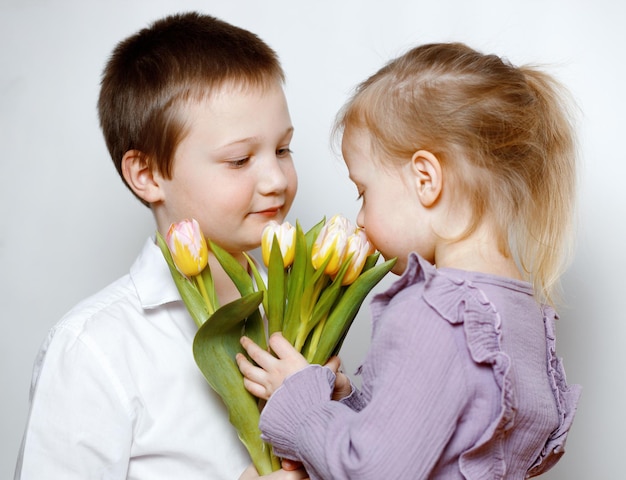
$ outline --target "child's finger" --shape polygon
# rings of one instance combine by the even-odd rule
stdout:
[[[235,358],[239,369],[245,378],[260,384],[266,383],[265,380],[267,376],[266,372],[261,368],[254,365],[242,354],[238,353]]]
[[[254,367],[243,354],[239,353],[237,353],[235,357],[236,362],[241,373],[246,377],[250,375],[250,370]]]
[[[270,396],[270,393],[267,388],[260,384],[250,380],[245,376],[243,382],[244,386],[249,393],[261,399],[268,400]]]
[[[269,340],[269,344],[272,350],[276,355],[280,359],[300,359],[304,360],[304,358],[279,331],[276,333],[272,334]]]
[[[236,361],[240,371],[244,377],[244,387],[252,394],[256,396],[268,400],[270,392],[266,387],[267,375],[265,371],[255,366],[242,354],[238,353],[236,356]]]
[[[255,362],[260,366],[265,369],[272,364],[271,362],[276,359],[272,355],[260,347],[253,341],[249,337],[243,336],[240,340],[241,344],[246,351],[250,357]]]
[[[339,357],[338,356],[334,356],[329,359],[325,365],[325,366],[329,368],[336,374],[338,373],[341,367],[341,361]]]

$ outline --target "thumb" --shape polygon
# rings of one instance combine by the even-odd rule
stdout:
[[[333,356],[326,362],[325,366],[329,368],[330,368],[336,375],[341,367],[341,359],[337,356]]]

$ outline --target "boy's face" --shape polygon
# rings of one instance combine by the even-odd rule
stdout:
[[[154,206],[158,227],[162,233],[166,232],[170,224],[186,218],[195,218],[200,224],[206,236],[232,253],[250,250],[259,246],[263,229],[271,219],[282,223],[290,208],[297,189],[297,178],[290,150],[293,129],[284,93],[279,84],[266,90],[255,88],[243,90],[237,87],[225,86],[215,95],[201,102],[190,102],[183,107],[187,116],[188,133],[175,152],[171,179],[160,179],[161,201]]]

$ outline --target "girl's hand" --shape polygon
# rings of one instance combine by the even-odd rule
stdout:
[[[251,358],[258,366],[253,365],[243,354],[237,354],[236,359],[239,368],[244,377],[244,387],[252,394],[259,398],[267,400],[282,384],[285,378],[309,365],[305,358],[279,333],[274,333],[269,340],[269,345],[275,356],[264,350],[247,337],[241,337],[241,344]]]
[[[340,400],[348,396],[352,393],[352,386],[349,379],[341,370],[341,359],[337,356],[332,356],[325,365],[335,373],[336,377],[334,388],[332,395],[332,400]]]
[[[300,468],[293,470],[288,470],[282,469],[268,475],[260,476],[257,472],[253,465],[251,465],[245,470],[239,478],[239,480],[253,480],[257,479],[276,480],[308,480],[308,476],[304,468]]]

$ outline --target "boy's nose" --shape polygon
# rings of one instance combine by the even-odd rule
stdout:
[[[261,178],[259,183],[259,187],[263,194],[268,194],[285,191],[288,188],[290,176],[287,170],[293,168],[292,162],[275,157],[273,158],[269,158],[261,167]]]

